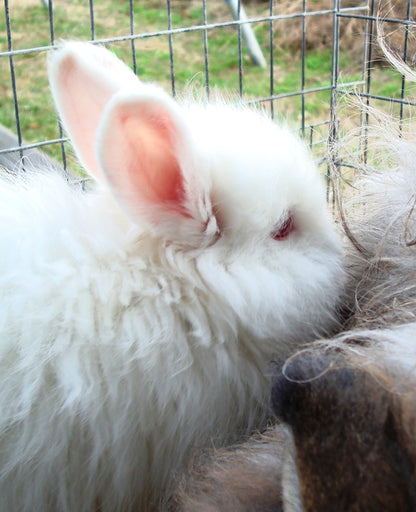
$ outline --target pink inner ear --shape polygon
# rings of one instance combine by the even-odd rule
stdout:
[[[98,126],[104,107],[116,90],[110,83],[106,83],[101,77],[96,77],[82,67],[73,56],[68,56],[61,64],[58,82],[60,94],[58,100],[58,108],[65,126],[71,138],[79,158],[90,173],[97,178],[101,178],[101,172],[99,168],[94,150],[95,138]]]
[[[182,166],[188,150],[186,136],[180,119],[176,115],[171,105],[165,105],[165,99],[136,97],[123,94],[119,97],[115,97],[103,119],[97,147],[97,154],[104,174],[117,197],[135,215],[147,210],[151,212],[174,212],[186,217],[190,216],[187,206],[187,193]]]
[[[127,116],[120,122],[129,147],[128,153],[138,159],[135,165],[133,161],[128,169],[129,179],[135,190],[140,190],[150,203],[173,203],[179,206],[183,203],[185,194],[181,169],[174,151],[171,140],[173,128],[168,120],[164,120],[164,124],[157,121],[153,123],[145,122],[135,117]]]

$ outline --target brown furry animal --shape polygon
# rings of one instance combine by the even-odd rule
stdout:
[[[369,336],[367,340],[362,336],[345,338],[332,345],[314,347],[299,354],[287,363],[273,390],[273,402],[277,416],[290,428],[294,445],[295,468],[298,478],[298,487],[290,490],[301,499],[303,511],[375,512],[416,511],[416,484],[415,479],[416,457],[416,372],[413,363],[416,359],[416,324],[393,330],[384,330]],[[287,506],[284,511],[293,510]]]
[[[185,512],[214,512],[219,510],[237,512],[283,512],[283,497],[279,491],[282,487],[282,463],[286,432],[282,430],[272,430],[267,434],[252,437],[247,443],[240,447],[229,450],[216,450],[214,455],[201,460],[192,468],[193,478],[185,482],[176,497],[176,501],[171,510],[179,509]]]

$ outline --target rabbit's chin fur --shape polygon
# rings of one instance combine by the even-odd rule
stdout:
[[[223,105],[177,107],[155,87],[140,84],[144,91],[141,105],[158,104],[183,136],[187,146],[168,156],[188,169],[195,164],[200,174],[188,174],[183,186],[187,211],[149,203],[154,191],[134,202],[130,188],[106,169],[114,154],[105,155],[102,167],[92,172],[100,183],[87,194],[57,174],[41,171],[16,177],[4,174],[0,178],[0,511],[147,511],[169,495],[177,474],[197,448],[233,442],[264,424],[269,414],[269,363],[284,357],[300,343],[331,332],[336,325],[335,310],[342,283],[340,246],[326,209],[325,196],[318,173],[302,143],[263,116]],[[51,82],[59,112],[82,161],[96,165],[65,111],[64,97],[77,92],[61,90],[70,79],[57,83],[62,73],[69,72],[90,53],[106,51],[74,43],[63,48],[50,66]],[[108,142],[115,124],[105,125],[122,103],[138,101],[130,91],[112,101],[97,137]],[[284,240],[274,240],[271,234],[291,212],[295,228]]]

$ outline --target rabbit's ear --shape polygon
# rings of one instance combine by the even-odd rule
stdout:
[[[179,236],[182,241],[192,241],[196,236],[201,244],[201,236],[208,238],[218,236],[218,228],[211,202],[211,184],[203,162],[197,158],[191,133],[183,117],[183,112],[170,97],[154,86],[143,86],[141,92],[122,92],[114,96],[104,114],[97,142],[97,152],[102,171],[106,177],[117,199],[133,217],[141,219],[162,231],[164,236]]]
[[[101,178],[99,167],[97,163],[94,146],[98,126],[105,107],[112,96],[123,87],[136,86],[141,83],[134,73],[112,53],[104,48],[87,43],[75,42],[69,42],[50,55],[48,62],[49,81],[57,109],[64,128],[70,136],[78,158],[87,170],[97,178]]]

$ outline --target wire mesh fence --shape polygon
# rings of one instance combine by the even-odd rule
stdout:
[[[230,100],[262,105],[274,117],[283,118],[309,142],[320,162],[326,165],[326,143],[338,139],[340,131],[368,123],[365,113],[353,121],[345,98],[353,94],[361,97],[365,105],[385,108],[404,118],[414,103],[408,99],[413,89],[405,78],[384,63],[376,42],[377,17],[382,17],[389,42],[404,60],[412,64],[415,51],[411,28],[415,25],[411,0],[387,4],[381,0],[257,0],[237,1],[230,7],[230,0],[168,0],[164,3],[153,0],[4,0],[4,11],[0,20],[0,163],[18,167],[23,156],[35,165],[47,158],[66,168],[76,167],[56,118],[46,79],[46,55],[63,39],[80,39],[105,44],[126,61],[141,78],[157,82],[170,90],[173,96],[181,96],[190,85],[211,96],[224,89]],[[246,27],[251,28],[264,60],[260,64],[251,56]]]

